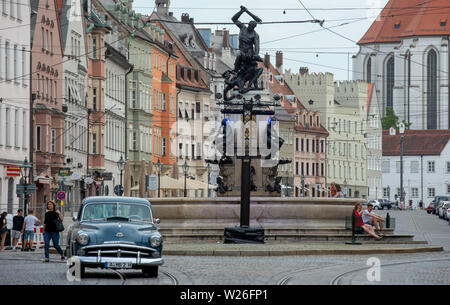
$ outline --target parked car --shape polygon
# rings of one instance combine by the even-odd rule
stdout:
[[[391,202],[387,199],[376,199],[380,202],[382,209],[386,209],[385,208],[390,210],[392,207],[392,202]]]
[[[367,201],[373,205],[373,209],[376,210],[378,210],[383,209],[382,204],[382,203],[377,200],[369,200]]]
[[[445,220],[449,220],[450,222],[450,202],[446,202],[448,203],[446,209],[444,209],[444,218]]]
[[[158,277],[158,267],[164,263],[162,256],[163,239],[156,226],[160,219],[153,219],[151,204],[146,199],[127,197],[100,197],[89,197],[82,202],[78,215],[74,219],[75,223],[69,229],[67,237],[67,257],[77,256],[81,264],[81,277],[85,274],[85,267],[119,269],[141,269],[146,276]]]
[[[438,215],[438,205],[440,201],[450,201],[450,197],[448,196],[435,196],[435,197],[431,203],[429,204],[432,205],[432,213],[436,215]]]
[[[439,218],[446,219],[447,219],[447,210],[449,207],[449,201],[441,201],[438,208]]]

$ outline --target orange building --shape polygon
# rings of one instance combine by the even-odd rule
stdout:
[[[175,76],[176,78],[176,67],[177,57],[166,49],[161,47],[157,44],[152,44],[152,72],[153,116],[152,120],[153,138],[153,163],[157,162],[159,158],[162,163],[171,165],[176,163],[176,122],[177,118],[176,95],[177,94]]]

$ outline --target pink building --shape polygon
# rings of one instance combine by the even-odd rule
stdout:
[[[59,183],[57,179],[59,168],[64,167],[64,139],[65,115],[62,110],[62,54],[59,19],[57,15],[55,0],[37,0],[31,2],[32,7],[31,22],[31,47],[32,51],[31,76],[32,92],[35,96],[33,107],[33,160],[34,180],[37,186],[37,191],[32,200],[32,204],[37,210],[38,215],[45,210],[45,201],[55,199]]]

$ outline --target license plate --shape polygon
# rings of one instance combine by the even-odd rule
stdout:
[[[107,262],[106,264],[106,268],[123,269],[131,269],[132,267],[132,263],[124,262]]]

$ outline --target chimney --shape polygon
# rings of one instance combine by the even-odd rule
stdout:
[[[189,21],[189,23],[194,24],[194,18],[190,18]]]
[[[224,28],[223,33],[223,43],[222,47],[225,48],[230,48],[230,41],[229,30],[225,30]]]
[[[309,70],[309,68],[307,67],[301,67],[300,70],[300,74],[303,75],[308,74]]]
[[[189,14],[187,13],[182,13],[181,20],[183,23],[189,23]]]
[[[283,52],[281,51],[277,51],[276,54],[276,67],[278,70],[282,70],[283,62]]]
[[[155,0],[155,4],[157,8],[157,13],[163,15],[167,15],[169,14],[170,0]]]
[[[266,68],[266,69],[270,69],[270,56],[267,52],[265,55],[264,62],[264,64]]]

